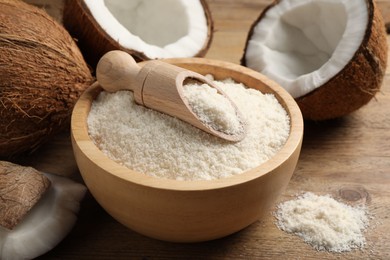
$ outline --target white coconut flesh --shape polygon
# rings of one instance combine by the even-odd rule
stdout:
[[[0,226],[0,259],[7,260],[32,259],[41,255],[47,252],[56,246],[70,231],[74,225],[77,219],[77,213],[79,209],[79,203],[84,196],[86,191],[85,186],[63,177],[45,174],[51,181],[51,186],[42,198],[31,210],[19,224],[11,231]]]
[[[316,1],[308,0],[283,0],[267,11],[265,15],[253,29],[253,34],[248,42],[245,57],[245,65],[264,74],[277,81],[282,86],[295,98],[303,96],[321,86],[343,69],[347,65],[362,43],[368,23],[368,13],[366,0],[320,0]]]
[[[203,47],[207,40],[208,32],[207,19],[202,5],[199,0],[149,0],[145,1],[141,0],[84,0],[86,5],[95,19],[107,34],[125,48],[138,51],[153,59],[158,58],[191,57],[196,55]]]

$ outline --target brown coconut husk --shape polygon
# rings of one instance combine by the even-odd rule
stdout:
[[[143,53],[136,50],[125,48],[122,46],[114,39],[109,36],[96,21],[85,4],[83,0],[66,0],[63,16],[63,22],[65,27],[77,41],[79,47],[84,55],[86,60],[91,67],[95,68],[100,58],[106,53],[113,50],[121,50],[126,52],[133,56],[133,57],[137,62],[151,59]],[[199,52],[194,57],[203,57],[209,48],[212,40],[213,24],[211,13],[206,0],[200,0],[206,16],[208,29],[208,33],[207,40]]]
[[[40,199],[49,188],[51,184],[49,179],[45,175],[30,167],[25,167],[4,161],[0,161],[0,226],[12,230],[24,217]]]
[[[9,157],[27,151],[33,150],[53,135],[68,127],[73,106],[80,95],[93,81],[91,74],[76,44],[64,28],[42,10],[18,0],[0,0],[0,157]]]
[[[308,120],[323,120],[332,119],[344,116],[360,108],[369,102],[380,89],[385,74],[387,63],[387,42],[385,25],[380,11],[373,0],[366,0],[368,13],[368,23],[364,38],[360,46],[347,65],[336,75],[323,85],[302,97],[295,98],[302,112],[304,118]],[[252,35],[255,26],[264,16],[268,10],[281,1],[275,1],[272,5],[268,6],[253,25],[248,35],[247,43]],[[245,66],[245,54],[241,61]]]

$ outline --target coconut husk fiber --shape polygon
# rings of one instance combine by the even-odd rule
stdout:
[[[36,204],[49,188],[51,184],[49,179],[45,175],[30,167],[25,167],[4,161],[0,161],[0,226],[12,230]]]

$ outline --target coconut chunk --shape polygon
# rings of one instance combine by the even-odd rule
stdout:
[[[13,229],[39,200],[50,186],[50,180],[45,175],[30,167],[24,167],[8,162],[0,161],[0,226],[9,229]]]
[[[16,226],[11,230],[0,227],[0,259],[7,260],[32,259],[37,257],[51,250],[70,232],[77,220],[77,213],[80,206],[80,202],[84,196],[86,191],[86,187],[69,179],[62,177],[44,173],[44,177],[50,181],[51,185],[47,191]],[[32,168],[17,166],[19,170],[23,168],[24,171],[28,171]],[[32,186],[29,182],[26,186]]]

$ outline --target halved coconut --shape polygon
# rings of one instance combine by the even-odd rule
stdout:
[[[111,50],[119,49],[130,53],[137,61],[150,59],[184,57],[204,56],[211,42],[213,24],[208,6],[205,0],[146,0],[67,0],[64,11],[64,25],[78,41],[80,47],[90,65],[95,66],[102,55]]]
[[[372,0],[332,0],[324,1],[302,0],[280,0],[267,7],[254,24],[249,33],[242,62],[245,65],[266,75],[280,84],[297,100],[305,119],[316,120],[323,120],[339,117],[354,111],[370,101],[375,94],[380,88],[385,73],[387,60],[387,44],[385,28],[380,12]]]

